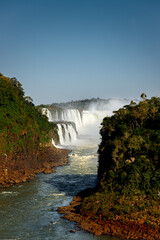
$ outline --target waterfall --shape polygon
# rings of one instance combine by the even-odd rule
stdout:
[[[78,129],[78,128],[82,126],[83,122],[82,124],[82,116],[81,111],[80,111],[77,109],[60,109],[58,110],[54,110],[51,114],[51,111],[49,114],[47,111],[47,116],[50,116],[50,113],[52,117],[51,116],[52,121],[56,122],[59,121],[70,122],[74,122],[76,125],[77,131]]]
[[[75,128],[72,124],[73,123],[57,123],[58,130],[59,140],[60,145],[68,146],[69,145],[74,145],[74,142],[77,138],[77,132]]]
[[[57,124],[58,130],[59,139],[59,143],[62,145],[64,145],[64,141],[63,128],[61,124]]]
[[[48,117],[48,121],[51,122],[53,121],[52,115],[50,111],[46,108],[42,108],[42,114],[47,116]]]
[[[52,137],[52,143],[55,148],[56,146],[54,139]]]
[[[49,121],[55,122],[57,125],[57,130],[59,137],[59,144],[63,146],[68,146],[77,144],[79,138],[83,138],[86,136],[91,139],[99,139],[99,134],[98,127],[99,127],[102,120],[106,115],[106,111],[80,111],[77,109],[65,109],[55,110],[51,112],[46,108],[43,109],[43,114],[44,114],[48,117]]]
[[[75,123],[78,130],[82,125],[82,119],[80,111],[77,109],[66,109],[62,111],[62,119],[60,120],[65,121],[70,121]]]
[[[42,108],[42,113],[46,115],[48,118],[50,122],[55,122],[56,125],[57,123],[57,130],[59,137],[59,144],[63,146],[67,146],[79,144],[79,143],[82,139],[81,144],[84,139],[86,140],[87,139],[92,141],[97,144],[100,142],[100,134],[99,136],[100,125],[104,117],[112,115],[114,110],[117,110],[127,104],[129,104],[130,100],[124,99],[118,100],[120,99],[111,99],[105,104],[91,104],[89,108],[87,110],[71,109],[54,107],[54,106],[50,108],[50,112],[47,108]]]

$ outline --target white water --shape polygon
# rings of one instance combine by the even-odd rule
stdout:
[[[46,115],[48,117],[48,121],[50,121],[50,122],[54,121],[54,118],[53,120],[52,115],[50,111],[46,108],[42,108],[42,114]]]
[[[78,140],[77,139],[77,134],[76,130],[73,126],[72,124],[68,123],[61,123],[63,124],[58,123],[57,125],[58,129],[57,129],[59,137],[59,144],[63,146],[69,146],[74,145],[74,141]]]
[[[113,240],[117,240],[116,238],[108,236],[95,236],[84,231],[77,231],[78,229],[75,223],[64,220],[57,211],[57,208],[61,206],[69,205],[75,195],[80,191],[95,186],[97,178],[97,146],[93,145],[86,145],[85,147],[79,146],[80,147],[75,147],[69,155],[69,163],[68,165],[57,168],[55,173],[49,174],[38,174],[33,181],[9,188],[4,191],[0,189],[0,240],[42,240]],[[73,228],[76,232],[74,233],[70,232]]]
[[[63,110],[62,115],[62,119],[60,120],[64,121],[68,121],[73,122],[76,124],[77,131],[83,124],[83,122],[80,111],[77,109],[67,109]]]
[[[110,99],[107,104],[91,104],[88,110],[68,109],[64,109],[59,111],[55,110],[51,113],[48,109],[44,108],[42,111],[44,115],[45,113],[50,121],[58,121],[57,125],[59,137],[59,144],[62,146],[69,146],[82,145],[88,141],[91,142],[95,142],[93,143],[99,144],[100,140],[100,136],[99,134],[101,121],[102,123],[104,117],[113,115],[113,111],[117,110],[127,104],[129,104],[130,100],[124,99]],[[74,128],[72,124],[70,123],[75,123],[75,127]]]
[[[59,141],[61,145],[64,145],[64,142],[65,140],[63,136],[63,129],[61,124],[57,124],[58,129]]]

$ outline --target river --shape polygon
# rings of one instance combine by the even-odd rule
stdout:
[[[118,240],[114,237],[104,236],[95,236],[82,230],[79,231],[75,223],[62,219],[60,214],[57,211],[57,207],[62,206],[69,205],[75,194],[84,189],[95,186],[97,178],[97,146],[92,144],[90,145],[73,147],[72,151],[69,155],[69,164],[65,166],[59,167],[56,169],[56,173],[48,174],[38,174],[33,181],[8,188],[0,191],[0,240],[52,240],[92,240]],[[74,233],[70,232],[73,228],[76,232]]]

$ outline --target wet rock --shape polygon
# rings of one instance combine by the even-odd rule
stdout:
[[[72,229],[73,230],[70,230],[71,233],[75,233],[76,231]]]
[[[51,174],[52,172],[52,170],[50,169],[45,169],[44,172],[46,174]]]
[[[82,200],[81,196],[75,196],[73,200],[69,206],[61,207],[58,208],[58,212],[61,214],[64,214],[63,217],[65,219],[76,222],[78,227],[87,231],[97,236],[99,236],[103,234],[114,236],[116,236],[123,239],[131,239],[136,240],[134,239],[149,240],[160,240],[160,227],[154,228],[141,222],[135,222],[127,220],[126,221],[114,220],[94,219],[88,216],[85,216],[81,215],[78,209],[78,205],[80,207]]]

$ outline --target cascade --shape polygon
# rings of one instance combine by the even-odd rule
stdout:
[[[64,145],[65,146],[69,145],[73,145],[74,143],[77,139],[77,131],[83,125],[82,120],[81,112],[77,109],[65,109],[55,110],[51,113],[47,108],[43,108],[41,113],[47,116],[49,121],[51,122],[55,122],[57,125],[57,129],[59,137],[59,141],[60,145]]]
[[[80,111],[77,109],[66,109],[62,111],[62,119],[60,120],[65,121],[70,121],[75,123],[77,128],[78,129],[81,125],[82,127],[82,117]]]
[[[72,145],[76,144],[78,139],[82,137],[87,136],[91,139],[99,139],[99,134],[98,127],[99,127],[102,120],[107,114],[107,112],[105,111],[93,111],[95,110],[89,111],[80,111],[77,109],[62,109],[51,112],[46,108],[43,109],[43,114],[44,114],[48,117],[49,121],[55,122],[57,125],[57,129],[59,137],[59,141],[60,145],[65,146]]]
[[[62,145],[64,145],[64,141],[65,143],[64,139],[63,128],[62,126],[64,125],[58,124],[57,123],[58,131],[59,139],[59,143]]]
[[[52,143],[54,147],[57,147],[55,142],[53,138],[52,139]]]
[[[100,125],[104,117],[113,115],[113,111],[117,110],[127,104],[129,104],[130,100],[124,99],[110,99],[107,104],[95,105],[92,104],[88,109],[89,110],[69,109],[55,108],[50,111],[46,108],[42,108],[42,113],[46,115],[48,117],[49,121],[54,122],[57,124],[57,129],[59,137],[59,144],[63,146],[65,146],[79,144],[78,142],[81,138],[83,140],[87,138],[94,141],[97,145],[100,141],[100,134],[99,136]]]
[[[52,115],[50,111],[46,108],[42,108],[42,114],[47,116],[48,117],[48,121],[51,122],[53,121]]]
[[[58,130],[59,140],[60,145],[68,146],[69,145],[73,145],[75,140],[77,139],[77,133],[76,129],[72,123],[57,123]]]
[[[51,113],[51,117],[50,119],[55,122],[60,121],[69,122],[73,122],[77,125],[76,126],[77,129],[82,126],[82,115],[81,111],[80,111],[77,109],[58,109],[60,110],[55,110],[49,113],[47,111],[47,116],[50,116]]]

